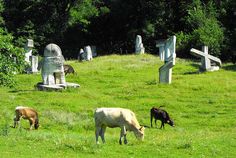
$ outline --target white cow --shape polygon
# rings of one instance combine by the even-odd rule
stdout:
[[[116,127],[120,127],[121,129],[119,143],[122,144],[122,137],[124,137],[124,143],[127,144],[126,133],[128,131],[133,131],[137,139],[143,140],[144,138],[144,127],[139,125],[139,124],[134,113],[130,110],[129,109],[117,108],[97,108],[94,114],[95,124],[96,129],[95,133],[96,137],[96,142],[98,145],[98,138],[100,135],[103,142],[104,143],[105,143],[105,139],[104,136],[106,128],[107,127],[113,128]]]

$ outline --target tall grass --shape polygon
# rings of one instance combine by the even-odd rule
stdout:
[[[127,55],[123,56],[115,55],[98,57],[91,61],[87,62],[67,61],[67,63],[72,65],[78,74],[65,76],[67,81],[78,83],[82,86],[78,89],[68,89],[61,92],[44,92],[35,90],[33,86],[42,80],[40,74],[34,75],[16,75],[18,84],[14,89],[0,88],[0,153],[1,157],[29,157],[33,156],[38,157],[235,157],[236,141],[236,123],[235,119],[236,109],[236,66],[231,64],[225,64],[219,71],[215,72],[198,73],[198,63],[181,59],[177,59],[176,65],[173,69],[172,85],[158,84],[158,70],[162,63],[158,57],[150,55]],[[120,129],[107,129],[106,134],[106,144],[95,145],[93,112],[98,107],[119,107],[128,108],[135,112],[138,120],[140,124],[150,126],[150,120],[149,111],[152,106],[162,106],[167,110],[177,126],[173,128],[167,125],[163,131],[157,128],[146,128],[145,133],[145,141],[139,142],[132,133],[128,133],[127,137],[128,141],[128,145],[119,145],[118,141]],[[21,127],[14,129],[9,127],[13,124],[14,110],[17,105],[23,105],[33,107],[39,111],[40,126],[38,130],[28,131],[29,123],[23,119],[21,122]],[[160,121],[158,125],[160,128]]]

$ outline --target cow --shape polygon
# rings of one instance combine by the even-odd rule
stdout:
[[[164,128],[164,124],[166,123],[174,127],[174,123],[172,119],[170,118],[168,113],[164,110],[159,108],[154,107],[150,110],[151,126],[152,128],[153,126],[152,127],[153,116],[155,120],[155,124],[156,126],[156,121],[159,120],[161,120],[161,125],[160,129]]]
[[[75,73],[75,72],[74,68],[70,65],[63,65],[64,69],[65,76],[66,75],[70,73],[76,74]]]
[[[131,110],[122,108],[97,108],[94,113],[95,125],[96,131],[95,129],[96,142],[98,145],[98,137],[100,136],[103,142],[104,143],[105,143],[105,139],[104,135],[105,133],[106,127],[114,128],[116,127],[120,127],[121,129],[119,143],[121,146],[122,142],[122,137],[124,137],[124,144],[127,144],[128,142],[126,138],[127,131],[132,131],[136,137],[137,139],[142,140],[144,139],[144,127],[139,125],[139,124],[134,113]]]
[[[35,129],[38,129],[39,125],[38,112],[37,114],[36,110],[33,109],[28,107],[18,106],[17,106],[15,110],[14,124],[13,128],[17,128],[16,127],[19,123],[21,118],[29,120],[30,126],[30,130],[34,129],[33,128],[33,125]]]

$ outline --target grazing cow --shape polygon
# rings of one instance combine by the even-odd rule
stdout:
[[[31,131],[34,125],[35,129],[38,129],[39,125],[38,114],[34,109],[28,107],[18,106],[15,110],[14,125],[13,127],[15,128],[17,124],[18,125],[19,123],[21,118],[29,120],[30,124],[30,129]]]
[[[70,65],[63,65],[64,67],[64,71],[65,75],[70,74],[68,73],[73,73],[74,74],[75,73],[74,68]]]
[[[155,120],[155,124],[156,126],[156,121],[159,120],[161,120],[161,127],[159,128],[164,128],[164,123],[168,123],[169,125],[174,126],[174,123],[169,116],[169,115],[165,110],[158,108],[153,107],[150,111],[151,121],[151,126],[152,128],[152,124],[153,116]]]
[[[120,127],[121,129],[119,143],[122,144],[122,137],[124,137],[124,144],[127,144],[127,140],[126,137],[127,131],[133,131],[137,139],[142,140],[144,139],[144,127],[139,125],[139,124],[134,113],[128,109],[118,108],[99,108],[95,111],[94,115],[96,131],[95,130],[96,140],[97,145],[99,143],[98,138],[100,135],[103,142],[104,143],[105,143],[105,139],[104,136],[106,128],[107,127],[113,128],[116,127]]]

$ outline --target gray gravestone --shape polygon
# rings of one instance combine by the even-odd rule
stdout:
[[[38,71],[38,56],[31,56],[31,72],[33,73],[37,73]]]
[[[160,48],[161,46],[161,60],[164,60],[164,65],[159,68],[159,82],[162,83],[166,83],[170,84],[172,80],[172,68],[175,64],[176,53],[175,52],[176,36],[173,36],[168,39],[164,41],[159,42],[156,46]]]
[[[63,64],[64,66],[64,61],[65,61],[60,48],[58,45],[54,44],[49,44],[45,47],[44,52],[42,67],[42,78],[43,82],[37,84],[39,90],[46,90],[50,89],[57,90],[62,89],[68,87],[79,87],[79,85],[78,84],[70,83],[66,83],[64,69]]]
[[[136,36],[135,49],[135,53],[138,54],[144,54],[145,50],[145,49],[142,42],[142,37],[139,35]]]
[[[78,60],[81,61],[85,60],[85,53],[83,49],[81,48],[78,56]]]
[[[221,61],[220,59],[213,56],[209,54],[208,53],[208,48],[207,46],[203,46],[202,49],[202,51],[200,51],[196,49],[192,48],[190,51],[193,55],[201,58],[201,66],[199,68],[200,70],[207,71],[214,71],[219,70],[219,68],[221,65]],[[217,66],[213,65],[214,62]]]

